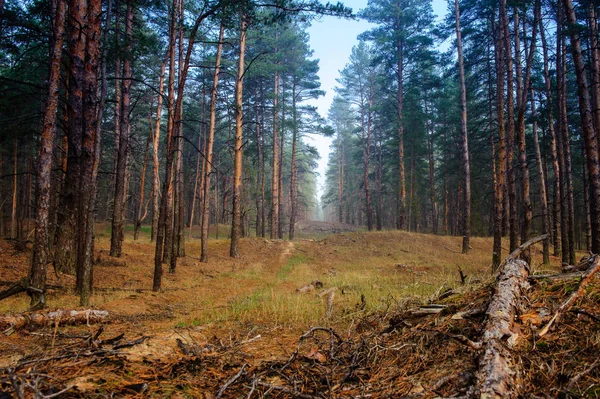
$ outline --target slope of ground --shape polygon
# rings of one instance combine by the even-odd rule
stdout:
[[[68,388],[60,397],[305,397],[381,397],[411,395],[418,397],[464,394],[472,384],[477,365],[477,351],[455,337],[461,336],[477,342],[492,282],[489,266],[491,240],[473,238],[471,255],[460,254],[460,238],[400,232],[345,232],[322,239],[304,239],[294,242],[250,238],[242,240],[242,259],[228,258],[228,240],[211,240],[209,264],[198,262],[199,241],[191,237],[186,244],[187,257],[182,259],[175,274],[165,273],[163,292],[151,292],[154,248],[145,237],[136,242],[127,238],[122,259],[108,257],[108,236],[99,234],[93,306],[111,312],[110,321],[102,326],[62,326],[58,323],[44,328],[19,330],[0,337],[0,391],[16,392],[22,389],[25,398],[38,391],[50,395]],[[598,368],[593,366],[600,348],[599,312],[600,290],[595,280],[578,306],[580,313],[570,313],[552,333],[538,340],[533,333],[552,311],[574,288],[577,282],[569,280],[560,282],[544,281],[533,286],[528,307],[521,315],[522,336],[515,352],[527,373],[522,386],[537,397],[598,396]],[[27,274],[28,253],[15,251],[8,242],[0,242],[0,250],[6,262],[0,265],[0,280],[7,283]],[[70,291],[73,281],[70,276],[49,276],[50,283],[67,287],[52,291],[48,301],[52,308],[76,309],[77,297]],[[25,295],[0,301],[0,314],[18,314],[26,310],[29,298]],[[410,308],[433,301],[444,308],[436,314],[416,315]],[[455,317],[463,311],[471,311],[472,317]],[[542,259],[534,252],[534,267]],[[458,267],[466,277],[462,285]]]

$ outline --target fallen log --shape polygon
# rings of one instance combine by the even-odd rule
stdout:
[[[590,265],[583,275],[581,281],[579,282],[578,289],[571,294],[567,300],[563,302],[557,310],[553,317],[547,324],[538,334],[539,337],[543,337],[549,331],[553,324],[559,321],[563,314],[569,310],[574,305],[578,298],[582,296],[587,286],[596,273],[600,270],[600,256],[594,255],[589,263]]]
[[[518,334],[514,326],[514,322],[517,311],[523,305],[523,298],[530,286],[528,282],[530,271],[529,265],[524,261],[518,258],[520,254],[532,245],[548,238],[547,234],[531,239],[514,250],[506,259],[496,280],[495,291],[492,297],[486,313],[487,317],[481,343],[484,351],[479,361],[479,370],[477,378],[477,389],[480,398],[485,399],[515,398],[519,396],[520,379],[519,368],[512,356],[510,349],[514,346],[518,338]]]
[[[40,327],[58,324],[68,325],[96,323],[106,321],[109,317],[109,312],[101,310],[91,310],[60,310],[45,312],[26,313],[18,315],[0,317],[0,329],[5,330],[5,334],[13,331],[27,327]]]
[[[515,257],[509,257],[497,279],[495,291],[487,311],[487,319],[483,336],[481,342],[485,351],[479,361],[478,385],[480,398],[518,398],[519,368],[512,356],[509,348],[515,344],[518,334],[513,328],[513,321],[526,291],[529,287],[528,280],[529,268],[526,262],[516,258],[518,252]]]

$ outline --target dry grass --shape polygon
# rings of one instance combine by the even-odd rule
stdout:
[[[392,231],[367,233],[350,232],[292,242],[252,238],[242,239],[241,259],[229,259],[229,240],[211,239],[209,264],[200,264],[198,232],[194,230],[186,243],[187,257],[180,260],[175,274],[164,273],[162,292],[151,292],[154,248],[144,230],[139,241],[133,241],[129,233],[124,244],[124,255],[116,260],[108,256],[109,236],[105,226],[101,227],[96,247],[95,290],[92,301],[94,307],[110,310],[112,317],[103,336],[107,338],[124,332],[129,339],[148,334],[152,339],[127,351],[126,356],[93,364],[93,371],[64,362],[62,385],[76,384],[86,397],[89,388],[100,397],[117,392],[126,384],[148,381],[151,386],[149,397],[206,397],[205,392],[215,392],[247,362],[250,370],[227,398],[248,394],[251,375],[270,376],[264,380],[275,385],[284,384],[271,371],[284,365],[297,347],[299,337],[312,326],[333,327],[347,342],[339,347],[339,358],[323,364],[305,359],[317,347],[328,356],[329,339],[313,342],[302,349],[302,357],[290,367],[290,381],[303,374],[310,393],[321,391],[319,376],[331,371],[331,378],[341,380],[346,371],[356,369],[358,380],[371,381],[366,385],[349,383],[352,388],[348,395],[359,395],[358,386],[379,385],[410,394],[425,380],[428,384],[455,370],[471,373],[475,367],[474,354],[443,334],[457,331],[477,340],[480,320],[459,322],[449,319],[450,315],[429,317],[402,325],[402,310],[414,303],[427,302],[443,290],[452,289],[460,294],[443,301],[453,307],[479,307],[488,299],[489,290],[479,288],[493,280],[490,271],[491,238],[473,238],[471,254],[461,255],[461,238]],[[38,332],[24,332],[0,337],[0,368],[14,364],[26,355],[46,353],[55,344],[52,328]],[[0,280],[13,281],[27,274],[28,253],[14,253],[6,242],[0,242],[0,255],[8,261],[0,266]],[[78,308],[78,299],[71,291],[74,281],[70,276],[55,277],[50,271],[49,282],[64,285],[67,289],[52,291],[48,304],[53,308]],[[0,301],[0,314],[19,313],[28,309],[28,296],[24,295]],[[326,315],[327,297],[318,293],[336,287],[331,318]],[[176,339],[204,352],[183,358]],[[74,334],[93,333],[96,328],[80,327],[61,327],[60,331]],[[324,287],[305,293],[295,291],[315,280],[321,281]],[[585,348],[598,348],[598,336],[591,323],[588,338],[597,340]],[[544,373],[531,374],[533,384],[548,384]],[[551,287],[543,285],[535,289],[540,303]],[[564,283],[553,300],[559,302],[570,288]],[[533,260],[534,267],[541,262],[541,254],[536,249]],[[553,259],[549,270],[559,270],[560,259]],[[364,355],[357,370],[353,356],[357,353]],[[467,276],[466,284],[461,284],[458,266]],[[561,350],[569,350],[568,339],[560,341]],[[390,334],[381,334],[389,326],[395,327]],[[596,297],[587,308],[591,309],[599,302]],[[535,353],[541,353],[548,348],[541,345]],[[454,393],[449,384],[447,394]]]
[[[303,239],[297,242],[273,241],[257,238],[249,238],[242,241],[242,259],[228,258],[229,241],[225,239],[211,240],[209,246],[209,264],[199,263],[199,242],[196,230],[186,241],[186,257],[180,260],[175,274],[164,273],[163,290],[159,293],[151,292],[153,269],[154,245],[148,240],[148,231],[142,230],[141,238],[136,242],[128,235],[124,243],[123,257],[116,259],[108,256],[109,235],[105,226],[101,226],[96,248],[98,260],[94,276],[96,290],[92,298],[92,306],[109,310],[118,316],[154,315],[161,319],[168,318],[170,326],[196,326],[211,323],[264,323],[302,329],[318,323],[352,324],[355,306],[361,303],[361,296],[366,300],[366,311],[383,310],[413,299],[419,301],[430,297],[442,289],[468,290],[476,283],[488,281],[490,276],[491,239],[473,238],[471,254],[460,254],[461,238],[392,231],[367,233],[359,232],[335,234],[320,240]],[[69,288],[49,294],[50,307],[77,308],[79,299],[70,291],[74,281],[71,276],[61,276],[59,280],[49,271],[49,281]],[[322,281],[325,289],[336,287],[333,320],[324,320],[327,298],[318,297],[315,292],[300,294],[295,290],[315,280]],[[0,267],[0,280],[13,281],[27,272],[28,254],[23,253],[10,257],[14,268]],[[23,295],[0,302],[0,313],[17,313],[27,310],[28,298]],[[461,286],[458,271],[459,265],[467,276],[467,285]],[[538,253],[533,262],[540,261]]]

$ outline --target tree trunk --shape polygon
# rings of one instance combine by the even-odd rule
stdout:
[[[162,114],[162,110],[164,87],[164,80],[167,60],[166,59],[162,62],[161,67],[157,99],[157,110],[153,138],[153,197],[153,211],[151,237],[151,241],[155,241],[157,232],[159,215],[160,185],[159,166],[159,157],[160,129]]]
[[[88,306],[92,288],[92,278],[95,202],[97,187],[97,176],[100,158],[101,139],[100,135],[101,129],[102,108],[106,92],[104,88],[106,81],[104,77],[105,69],[101,70],[103,74],[102,97],[98,102],[98,69],[100,57],[101,14],[102,16],[101,0],[88,0],[85,42],[85,65],[82,84],[84,88],[83,95],[83,117],[81,167],[79,194],[78,247],[76,288],[80,295],[80,306]],[[133,13],[127,17],[133,19]]]
[[[265,196],[266,184],[265,145],[265,107],[263,87],[261,82],[261,91],[262,105],[260,108],[261,114],[260,121],[261,139],[260,137],[262,151],[261,153],[262,155],[260,160],[261,178],[260,197],[261,195],[261,237],[266,238],[266,223],[267,225],[266,216]]]
[[[114,73],[115,83],[115,95],[114,118],[114,146],[112,172],[107,192],[106,207],[106,215],[105,219],[107,219],[110,211],[110,203],[113,207],[113,216],[114,214],[114,198],[116,179],[118,167],[118,154],[120,143],[121,100],[122,101],[121,87],[123,82],[121,78],[122,68],[122,63],[120,51],[122,45],[121,40],[121,11],[120,0],[115,0],[115,48],[119,49],[115,55],[115,69]]]
[[[592,102],[593,117],[595,130],[600,132],[600,52],[598,32],[598,23],[596,11],[596,3],[592,1],[588,1],[587,10],[590,45],[591,60],[590,65],[590,80],[592,96],[591,98]]]
[[[257,152],[257,169],[256,190],[255,194],[256,198],[256,222],[255,231],[256,237],[261,236],[261,231],[263,230],[264,222],[263,216],[264,214],[264,191],[261,195],[261,189],[264,185],[264,170],[262,166],[264,163],[264,158],[262,138],[262,130],[263,126],[260,119],[260,100],[258,88],[255,92],[255,128]]]
[[[274,81],[273,117],[273,156],[272,161],[273,165],[272,174],[272,192],[271,215],[271,225],[270,238],[273,239],[277,238],[277,235],[279,223],[279,177],[280,169],[279,160],[280,156],[279,129],[278,119],[279,115],[279,110],[278,105],[280,85],[280,77],[278,72],[276,71]],[[276,38],[277,41],[278,34]]]
[[[337,138],[338,141],[337,148],[338,178],[338,198],[339,202],[338,207],[338,217],[339,223],[343,223],[343,209],[344,203],[343,199],[344,195],[344,152],[343,139],[341,131],[338,131]]]
[[[577,80],[578,95],[583,135],[585,142],[591,193],[590,200],[590,209],[592,229],[592,252],[597,254],[600,250],[600,212],[599,208],[600,202],[600,163],[598,151],[598,142],[593,122],[591,104],[589,95],[587,79],[578,32],[575,29],[569,29],[571,40],[571,45]],[[571,0],[562,0],[565,10],[568,22],[571,28],[575,25],[577,21]]]
[[[57,0],[53,23],[53,44],[51,52],[50,69],[48,83],[48,97],[45,104],[38,162],[37,189],[35,212],[35,231],[29,282],[30,287],[35,288],[29,292],[31,297],[30,308],[37,309],[45,306],[45,294],[46,268],[49,258],[49,208],[51,193],[51,180],[52,158],[54,147],[54,137],[56,129],[56,115],[58,107],[59,87],[65,18],[66,12],[66,0]]]
[[[396,49],[398,58],[397,65],[397,106],[398,128],[398,137],[399,141],[398,148],[398,168],[399,166],[398,173],[398,194],[396,227],[400,230],[405,228],[406,198],[405,173],[404,160],[404,137],[403,114],[403,69],[404,65],[403,60],[403,50],[404,44],[402,40],[398,40],[397,49]]]
[[[444,233],[445,235],[449,234],[449,201],[448,178],[448,156],[447,147],[448,143],[447,136],[447,129],[444,129],[443,138],[444,145],[443,156],[443,191],[444,205],[443,203],[444,211]]]
[[[551,160],[554,177],[553,186],[553,226],[554,250],[553,255],[558,257],[561,253],[561,205],[561,196],[560,192],[561,182],[561,170],[559,160],[557,138],[555,131],[553,116],[552,86],[549,71],[549,66],[548,48],[546,40],[545,31],[541,17],[539,21],[540,34],[543,52],[543,64],[545,87],[547,103],[546,107],[548,111],[548,129],[550,136],[550,142]]]
[[[285,133],[284,126],[285,128],[285,89],[283,86],[285,82],[285,78],[282,78],[281,85],[281,108],[282,112],[281,117],[281,122],[279,140],[280,138],[279,147],[279,155],[278,166],[279,170],[278,175],[278,213],[279,215],[277,227],[277,239],[283,239],[284,204],[283,177],[284,155]]]
[[[82,151],[83,97],[84,52],[85,48],[84,31],[86,24],[87,3],[79,0],[69,0],[69,16],[68,20],[71,26],[68,45],[68,50],[70,63],[69,68],[68,103],[68,135],[69,141],[68,150],[67,169],[55,240],[55,247],[54,262],[55,270],[69,274],[76,274],[77,252],[76,236],[77,218],[79,211],[80,155]]]
[[[592,233],[590,207],[590,195],[589,174],[586,160],[586,156],[585,141],[582,140],[581,144],[582,156],[582,162],[584,195],[585,225],[585,240],[586,244],[585,248],[587,252],[591,251],[591,244]]]
[[[219,39],[215,63],[215,69],[213,77],[213,81],[211,91],[209,126],[207,143],[204,173],[205,173],[203,184],[203,198],[204,202],[203,207],[201,224],[201,252],[200,261],[205,263],[208,262],[208,244],[210,208],[210,202],[209,198],[210,192],[211,172],[212,170],[214,138],[216,123],[216,107],[218,88],[218,82],[221,64],[221,58],[223,45],[224,29],[224,23],[220,27]]]
[[[527,56],[525,78],[523,82],[522,73],[520,51],[520,40],[518,26],[518,13],[515,9],[515,59],[517,64],[518,78],[518,116],[517,120],[518,142],[518,148],[519,152],[518,159],[519,167],[521,175],[521,197],[522,215],[521,238],[521,244],[528,241],[531,233],[533,216],[530,195],[530,181],[529,170],[527,162],[525,127],[525,114],[530,83],[537,31],[537,21],[540,15],[540,5],[538,0],[535,3],[534,19],[531,40],[531,48],[526,52]],[[529,264],[531,260],[530,252],[527,248],[522,254],[523,259]]]
[[[204,174],[205,163],[204,160],[206,149],[206,110],[205,91],[204,86],[205,82],[203,80],[201,94],[201,117],[200,128],[198,134],[197,149],[198,149],[194,179],[194,185],[191,198],[192,203],[189,218],[189,228],[188,237],[191,238],[195,215],[195,209],[197,198],[200,205],[202,204],[202,193]]]
[[[235,150],[234,165],[233,202],[230,256],[236,258],[240,257],[239,244],[241,233],[242,216],[241,211],[242,181],[242,167],[243,127],[242,101],[243,83],[245,68],[245,61],[244,63],[245,54],[247,23],[246,16],[243,14],[241,24],[239,42],[239,53],[237,77],[235,89],[235,119],[236,123],[234,151]]]
[[[463,172],[463,194],[462,231],[463,238],[462,249],[462,253],[468,253],[470,249],[470,230],[471,208],[470,169],[470,159],[468,145],[467,118],[467,108],[466,89],[462,43],[460,20],[460,14],[459,1],[455,0],[455,12],[457,43],[457,48],[461,89],[461,152]]]
[[[18,193],[18,140],[16,137],[13,141],[13,178],[12,197],[11,220],[11,238],[16,239],[18,238],[17,219],[17,213],[18,205],[17,207]]]
[[[507,99],[506,110],[507,115],[506,148],[506,163],[508,206],[507,213],[508,211],[509,229],[509,246],[511,253],[519,244],[519,228],[517,208],[516,175],[516,171],[513,166],[515,149],[514,150],[515,136],[515,117],[513,66],[509,24],[505,5],[500,7],[503,8],[502,14],[504,19],[503,23],[504,27],[504,39],[505,51]]]
[[[531,92],[531,103],[533,123],[532,128],[532,133],[536,159],[536,163],[538,175],[538,180],[540,195],[540,202],[542,214],[542,234],[545,235],[550,233],[550,224],[548,208],[547,190],[545,176],[538,135],[537,118],[535,99],[535,93],[532,87]],[[549,248],[550,240],[546,238],[543,242],[543,265],[549,265]]]
[[[494,222],[494,232],[492,266],[493,271],[496,271],[500,265],[502,257],[502,246],[501,248],[502,234],[504,197],[506,162],[506,138],[504,112],[504,88],[505,46],[503,45],[504,31],[506,28],[506,0],[501,0],[500,7],[500,20],[497,29],[498,29],[495,48],[497,84],[496,90],[497,102],[496,108],[498,128],[498,147],[497,182],[495,193],[495,200],[496,204]],[[506,51],[507,57],[511,55]]]
[[[176,131],[178,148],[176,153],[177,159],[174,178],[175,180],[174,185],[176,197],[174,204],[174,215],[173,248],[171,258],[171,263],[170,272],[175,272],[177,257],[185,257],[185,236],[184,231],[185,225],[184,188],[183,155],[183,140],[184,136],[183,125],[183,96],[189,62],[189,55],[184,60],[184,38],[183,33],[184,17],[183,0],[179,0],[178,9],[179,56],[178,69],[179,73],[178,86],[178,94],[176,106]],[[188,53],[192,50],[195,39],[191,36],[188,48]]]
[[[371,197],[369,182],[370,141],[372,94],[372,88],[370,83],[369,86],[369,94],[365,96],[365,88],[361,77],[359,82],[360,100],[360,116],[361,134],[363,177],[363,182],[362,182],[364,197],[364,211],[367,221],[367,228],[370,232],[373,228],[373,223]]]
[[[147,167],[148,158],[148,154],[153,135],[152,128],[152,111],[151,111],[149,120],[150,132],[146,143],[143,160],[142,169],[140,173],[140,186],[138,202],[138,207],[136,213],[134,228],[134,240],[138,240],[139,236],[139,231],[142,223],[146,216],[144,212],[145,190],[145,182]],[[150,108],[152,110],[153,103]]]
[[[558,25],[557,32],[557,73],[559,120],[559,135],[561,144],[559,148],[559,159],[562,154],[562,165],[561,170],[563,174],[562,178],[563,190],[561,197],[562,212],[562,259],[564,263],[574,264],[574,239],[573,196],[570,139],[568,125],[567,94],[567,73],[566,36],[563,32],[562,26],[564,18],[564,12],[562,7],[559,7],[557,21]]]
[[[154,263],[153,291],[159,291],[161,288],[162,276],[163,272],[162,268],[164,253],[171,250],[169,247],[170,241],[166,239],[169,235],[167,229],[167,224],[170,223],[168,212],[170,205],[169,197],[171,188],[171,178],[173,165],[174,149],[173,129],[175,116],[174,110],[175,88],[175,55],[176,37],[175,33],[176,23],[176,18],[175,9],[177,4],[177,0],[173,0],[171,10],[171,14],[169,30],[169,53],[168,58],[169,62],[167,112],[168,110],[167,121],[166,154],[165,167],[165,175],[160,202],[159,216],[156,233],[156,243]]]
[[[377,192],[376,205],[376,210],[377,216],[376,220],[377,230],[381,231],[383,227],[383,214],[382,216],[383,208],[382,204],[383,200],[383,189],[382,185],[383,175],[383,144],[380,137],[377,148],[378,150],[378,161],[376,179],[376,188]],[[435,210],[434,209],[434,218],[438,218],[435,214]],[[437,225],[437,219],[436,221],[436,227]]]
[[[127,4],[125,30],[125,47],[126,55],[123,61],[122,79],[121,86],[121,104],[119,128],[119,138],[118,157],[116,173],[111,239],[110,256],[121,257],[122,245],[124,238],[125,209],[127,196],[126,188],[126,173],[129,148],[130,130],[130,112],[131,100],[130,95],[132,83],[132,66],[133,32],[133,7],[130,0]]]
[[[290,202],[291,206],[289,228],[288,236],[290,240],[294,240],[295,226],[297,215],[297,179],[296,156],[298,136],[298,123],[296,97],[296,86],[295,75],[292,79],[292,141],[290,175]]]

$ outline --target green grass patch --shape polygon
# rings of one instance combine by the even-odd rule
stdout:
[[[283,267],[277,271],[276,277],[281,280],[286,278],[296,267],[307,262],[307,258],[304,254],[296,252],[295,254],[291,256]]]

